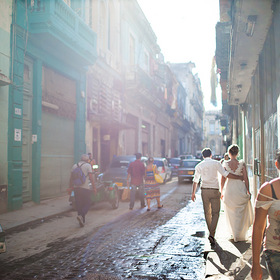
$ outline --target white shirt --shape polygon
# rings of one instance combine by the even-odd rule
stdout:
[[[229,172],[225,170],[220,162],[221,161],[214,160],[209,157],[207,158],[206,158],[195,167],[195,172],[193,182],[198,183],[199,183],[199,179],[201,178],[201,188],[208,188],[219,189],[218,172],[223,176],[226,177],[228,176]]]

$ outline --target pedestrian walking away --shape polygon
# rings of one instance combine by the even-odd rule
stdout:
[[[128,169],[127,182],[127,186],[129,186],[130,192],[130,201],[129,208],[131,211],[134,207],[136,194],[137,190],[139,195],[141,205],[141,209],[145,207],[144,192],[144,188],[143,184],[144,182],[145,168],[144,164],[141,160],[142,154],[140,153],[136,153],[135,156],[136,156],[136,160],[129,165]]]
[[[91,205],[91,195],[93,191],[96,195],[96,188],[91,164],[88,162],[90,157],[86,154],[83,154],[79,162],[73,165],[70,176],[69,187],[74,189],[74,193],[75,203],[78,215],[77,218],[80,226],[83,227],[85,223],[85,217]],[[89,181],[92,185],[90,187]]]
[[[230,159],[229,154],[227,151],[224,155],[225,156],[221,159],[221,163],[224,163],[222,162],[226,161]]]
[[[145,184],[145,192],[147,203],[147,211],[150,211],[150,204],[152,199],[156,199],[158,208],[162,208],[163,206],[160,201],[160,187],[159,183],[156,182],[155,178],[155,174],[158,174],[158,171],[156,165],[152,164],[154,163],[154,161],[153,157],[149,157],[148,160],[147,167],[146,165]]]
[[[251,276],[253,280],[257,280],[262,279],[262,269],[260,265],[260,259],[263,237],[265,235],[263,247],[266,264],[269,273],[273,280],[280,280],[280,207],[280,179],[279,177],[264,183],[261,187],[257,196],[255,207],[255,217],[253,225],[252,238],[252,263]],[[278,149],[276,156],[275,165],[279,173],[280,169],[280,150]],[[268,223],[266,222],[268,217]]]
[[[244,181],[231,179],[228,179],[222,176],[221,179],[221,186],[222,200],[224,204],[224,208],[226,219],[227,224],[230,231],[232,235],[234,242],[242,241],[246,241],[248,237],[248,228],[252,225],[253,219],[253,213],[251,201],[251,194],[249,188],[249,183],[246,166],[244,160],[237,160],[239,149],[238,145],[232,144],[228,149],[230,160],[224,161],[223,165],[226,170],[233,174],[238,175],[243,174]]]
[[[93,159],[92,154],[93,153],[88,153],[89,159],[88,161],[92,167],[97,164],[96,163],[95,159]]]
[[[198,164],[195,168],[195,172],[193,182],[192,195],[192,199],[195,203],[196,197],[196,192],[199,181],[201,180],[201,193],[203,204],[205,218],[206,222],[209,232],[209,236],[208,238],[211,244],[211,245],[215,245],[215,234],[218,221],[219,217],[220,207],[220,202],[221,194],[219,189],[218,172],[223,176],[229,178],[243,180],[243,174],[242,176],[231,174],[223,168],[222,164],[218,161],[212,159],[212,152],[210,148],[206,148],[202,150],[202,155],[204,160]]]

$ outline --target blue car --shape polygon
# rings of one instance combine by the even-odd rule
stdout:
[[[170,162],[172,172],[172,176],[177,176],[178,174],[178,169],[180,165],[181,161],[181,159],[176,157],[177,158],[170,158],[169,160],[169,164]]]
[[[178,183],[182,183],[184,180],[191,181],[192,181],[194,176],[195,170],[195,166],[202,160],[196,159],[185,159],[187,160],[182,160],[180,166],[178,170]]]

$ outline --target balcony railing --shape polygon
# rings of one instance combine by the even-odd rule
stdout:
[[[96,47],[96,43],[97,37],[95,32],[85,23],[81,17],[62,0],[40,0],[42,1],[35,0],[33,5],[29,6],[29,32],[32,34],[36,34],[36,38],[44,35],[44,42],[49,41],[51,46],[56,44],[58,42],[56,51],[64,51],[62,46],[59,50],[60,45],[66,47],[74,52],[74,55],[79,56],[83,59],[82,63],[89,65],[94,63],[97,56]]]
[[[163,87],[161,83],[155,79],[149,76],[150,75],[140,68],[140,67],[137,66],[126,73],[126,88],[130,94],[131,96],[145,98],[146,100],[156,104],[161,107],[166,101],[164,99],[164,91],[161,90]],[[154,102],[157,100],[159,102]]]

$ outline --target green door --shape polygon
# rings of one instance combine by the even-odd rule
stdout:
[[[33,63],[31,59],[25,58],[24,67],[24,79],[23,98],[22,121],[23,121],[22,126],[22,192],[23,202],[31,200],[32,190],[32,110],[33,88]]]

